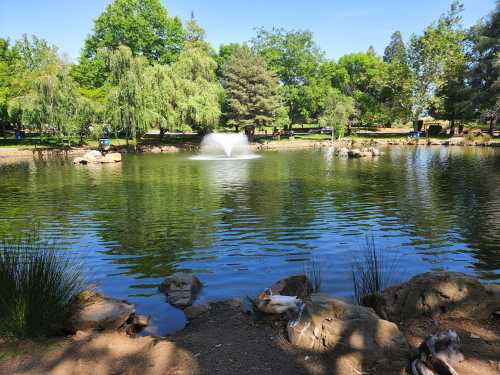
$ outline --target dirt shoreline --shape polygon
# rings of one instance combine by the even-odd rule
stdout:
[[[339,141],[319,140],[321,141],[307,140],[294,140],[278,142],[250,143],[250,148],[256,151],[273,150],[291,150],[317,148],[336,147],[354,147],[377,146],[382,147],[407,145],[412,146],[417,145],[416,140],[411,140],[400,138],[375,139],[369,138],[363,138],[354,140],[347,139]],[[80,156],[93,148],[87,147],[63,148],[26,148],[0,147],[0,160],[13,159],[39,158],[50,157],[73,157]],[[463,138],[456,137],[448,139],[420,139],[418,145],[427,146],[456,146],[479,147],[500,147],[500,140],[494,140],[487,142],[465,142]],[[163,145],[149,144],[139,146],[138,153],[172,153],[186,151],[194,151],[198,149],[199,145],[188,142],[183,144],[173,145]],[[124,146],[116,147],[116,152],[127,153],[128,151]]]
[[[403,374],[408,358],[394,358],[390,361],[375,362],[370,368],[359,368],[360,353],[350,352],[338,356],[337,349],[323,354],[314,353],[292,347],[286,339],[285,323],[281,321],[255,321],[252,316],[230,301],[213,302],[209,312],[193,320],[185,329],[174,335],[166,338],[146,337],[130,337],[121,332],[98,333],[78,333],[74,336],[45,343],[22,342],[18,343],[0,343],[0,374],[155,374],[220,374],[224,375],[245,374],[323,374],[346,375],[373,374]],[[500,375],[500,326],[498,317],[482,323],[466,320],[439,320],[425,319],[403,322],[399,325],[413,351],[426,336],[442,329],[455,329],[461,337],[465,360],[456,367],[459,374],[478,375]]]

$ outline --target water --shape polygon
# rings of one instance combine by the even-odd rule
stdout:
[[[178,270],[194,271],[205,284],[200,301],[254,295],[280,278],[303,270],[314,260],[322,264],[323,292],[348,297],[352,295],[351,262],[358,255],[367,235],[373,235],[377,246],[396,258],[400,268],[394,275],[401,280],[428,270],[445,269],[473,274],[488,282],[500,282],[500,150],[484,148],[437,147],[395,148],[387,149],[385,155],[376,159],[347,160],[335,157],[329,150],[261,153],[259,159],[230,161],[220,160],[205,161],[189,160],[192,155],[185,153],[166,155],[126,155],[121,164],[74,167],[70,161],[32,161],[0,165],[0,238],[38,226],[42,235],[50,239],[63,251],[70,251],[83,262],[88,280],[98,284],[101,291],[113,297],[126,299],[136,304],[140,313],[153,315],[153,323],[148,332],[163,334],[182,328],[184,321],[183,313],[168,305],[157,287],[164,277]]]

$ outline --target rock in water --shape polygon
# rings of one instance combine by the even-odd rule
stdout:
[[[122,158],[121,154],[116,152],[114,153],[109,153],[104,156],[101,160],[101,163],[112,163],[121,162]]]
[[[202,287],[202,283],[196,276],[189,273],[178,272],[166,278],[160,286],[159,289],[166,294],[168,302],[173,305],[180,308],[184,308],[191,305],[193,303]]]
[[[90,330],[94,329],[103,330],[115,330],[123,326],[135,312],[135,306],[126,302],[101,296],[102,295],[95,294],[76,315],[73,322],[73,327],[75,331],[80,330]]]
[[[463,318],[484,320],[489,318],[499,307],[499,301],[492,288],[482,285],[477,279],[461,273],[440,271],[426,273],[415,276],[407,282],[391,287],[376,295],[368,296],[363,300],[364,304],[373,308],[382,317],[397,322],[413,318],[428,317]]]
[[[311,295],[311,299],[303,304],[296,320],[290,321],[287,326],[288,336],[291,343],[296,346],[304,349],[319,352],[351,353],[355,352],[365,359],[379,359],[384,356],[390,360],[397,358],[406,358],[408,351],[408,345],[405,338],[394,323],[379,318],[372,309],[356,305],[337,299],[322,295]]]

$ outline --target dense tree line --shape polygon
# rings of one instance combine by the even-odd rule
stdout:
[[[204,40],[204,31],[193,18],[184,24],[177,18],[170,16],[159,0],[114,0],[96,20],[77,63],[69,63],[59,56],[57,48],[34,36],[14,41],[0,38],[0,121],[3,125],[61,138],[98,136],[104,133],[122,135],[134,142],[150,129],[157,128],[162,135],[169,131],[191,129],[202,134],[220,127],[249,130],[256,127],[271,126],[292,128],[293,124],[316,123],[334,128],[336,135],[341,136],[352,123],[361,125],[384,124],[404,124],[428,115],[449,121],[451,132],[462,131],[465,120],[487,122],[492,133],[497,123],[500,104],[500,1],[493,11],[470,29],[464,28],[461,17],[463,5],[455,0],[447,12],[418,35],[414,35],[405,43],[399,30],[393,34],[383,56],[378,56],[371,46],[367,51],[345,55],[335,61],[326,58],[309,31],[274,29],[259,29],[255,37],[246,44],[221,45],[218,53]]]

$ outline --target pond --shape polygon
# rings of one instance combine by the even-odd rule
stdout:
[[[192,161],[188,153],[164,155],[126,155],[121,164],[74,167],[70,160],[28,161],[0,164],[0,239],[37,227],[42,238],[49,239],[57,247],[70,252],[84,264],[86,277],[108,295],[136,303],[139,313],[152,315],[154,321],[147,333],[167,334],[182,328],[185,323],[183,313],[169,305],[157,289],[164,277],[180,269],[196,273],[205,285],[199,300],[203,302],[222,298],[253,296],[282,277],[302,272],[314,262],[322,267],[322,292],[345,297],[352,297],[351,271],[353,259],[359,258],[367,238],[373,238],[377,247],[397,262],[394,278],[401,281],[423,271],[445,269],[473,274],[488,282],[500,282],[500,150],[484,148],[442,147],[395,147],[386,149],[383,157],[353,160],[338,158],[329,150],[282,152],[264,152],[259,159],[232,161]]]

